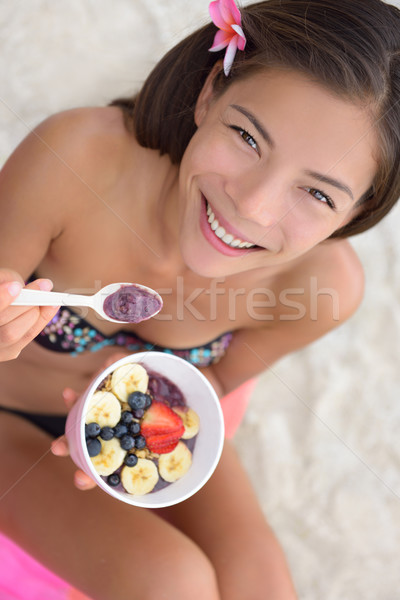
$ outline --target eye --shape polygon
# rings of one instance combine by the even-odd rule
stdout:
[[[245,143],[252,147],[258,154],[259,152],[257,143],[254,138],[249,132],[242,128],[238,126],[232,125],[230,125],[230,128],[238,132],[241,137]]]
[[[322,202],[327,204],[331,209],[335,210],[336,207],[332,199],[327,195],[321,191],[315,188],[309,187],[305,187],[307,188],[303,188],[306,192],[310,194],[316,199]]]

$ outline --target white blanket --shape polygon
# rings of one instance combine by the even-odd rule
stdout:
[[[374,230],[353,238],[353,243],[365,267],[366,277],[365,299],[357,314],[347,323],[310,347],[284,359],[261,377],[245,420],[236,438],[237,447],[256,488],[262,506],[286,551],[301,600],[394,600],[400,597],[400,429],[399,366],[400,308],[400,206]],[[113,98],[136,89],[157,58],[189,31],[208,20],[208,0],[72,0],[65,2],[46,0],[3,0],[0,4],[0,165],[33,126],[53,112],[76,106],[105,104]]]

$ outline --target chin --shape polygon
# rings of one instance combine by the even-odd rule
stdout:
[[[210,256],[209,253],[195,249],[192,243],[189,248],[182,248],[182,256],[185,264],[191,271],[197,275],[207,278],[227,277],[228,276],[237,274],[246,270],[244,262],[238,259],[226,261],[225,259],[217,260],[215,256]]]

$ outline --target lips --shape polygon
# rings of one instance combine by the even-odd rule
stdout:
[[[205,197],[202,194],[201,213],[200,224],[202,233],[209,243],[218,251],[228,256],[241,256],[250,252],[263,249],[237,235],[237,232],[229,226],[225,220],[218,215],[217,217]]]

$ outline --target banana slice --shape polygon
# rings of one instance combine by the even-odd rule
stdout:
[[[119,421],[121,417],[121,405],[115,395],[110,392],[104,391],[96,391],[93,395],[89,404],[88,411],[85,418],[85,423],[90,423],[95,422],[102,427],[107,426],[114,427]]]
[[[173,410],[181,417],[185,429],[184,434],[180,437],[183,439],[190,439],[197,435],[199,431],[200,427],[200,419],[197,413],[193,409],[186,407],[174,407]]]
[[[160,455],[158,465],[159,473],[164,480],[171,483],[176,481],[186,474],[192,463],[192,454],[185,444],[183,442],[179,442],[175,449],[169,453]]]
[[[127,451],[122,449],[119,441],[116,437],[110,440],[106,441],[100,439],[101,445],[101,452],[96,456],[90,459],[96,471],[99,475],[108,476],[118,469],[122,464]]]
[[[111,382],[111,391],[117,396],[121,402],[127,402],[128,395],[133,392],[138,391],[146,393],[149,379],[148,375],[144,367],[137,363],[131,363],[119,367],[112,373]]]
[[[153,461],[147,459],[139,458],[137,464],[133,467],[129,467],[125,466],[121,471],[121,481],[123,486],[128,493],[135,495],[144,495],[152,491],[158,481],[159,477],[156,465]]]

